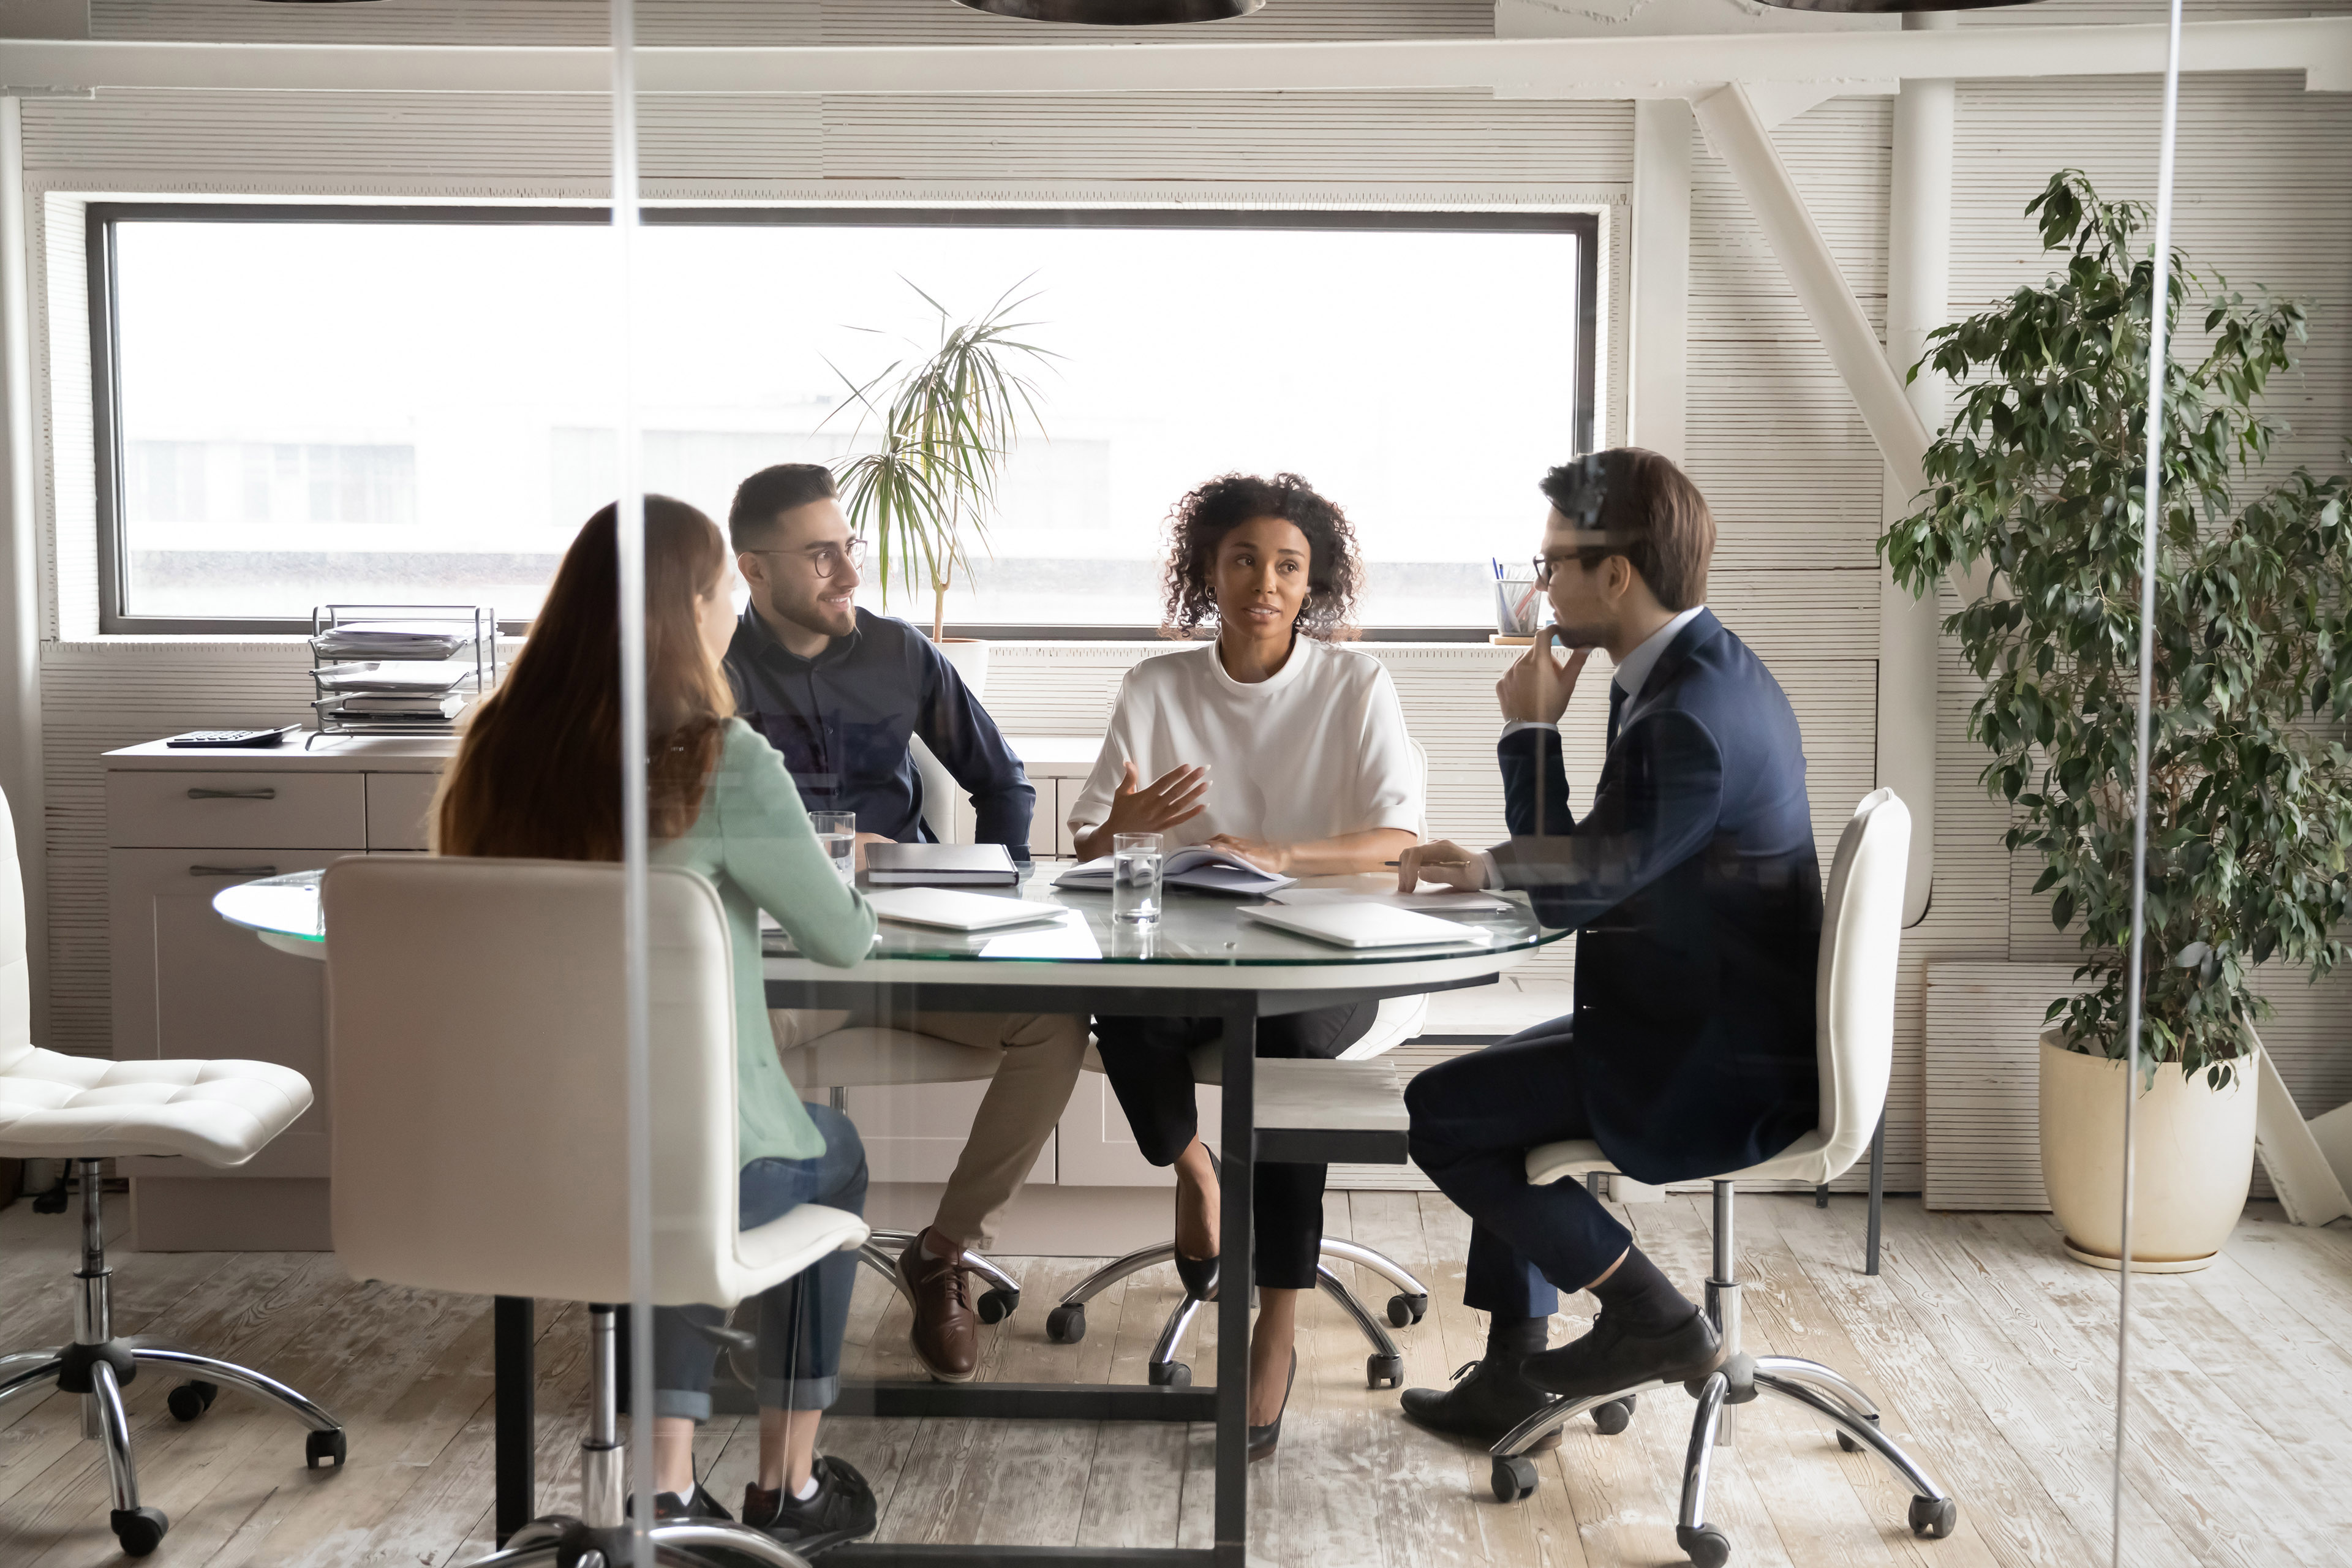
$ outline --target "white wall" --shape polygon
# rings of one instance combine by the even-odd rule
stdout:
[[[181,729],[302,715],[302,652],[288,644],[163,644],[97,638],[85,314],[76,215],[81,193],[532,199],[600,195],[606,108],[594,99],[126,93],[26,106],[37,318],[47,327],[40,427],[53,446],[41,489],[48,577],[44,663],[55,1046],[89,1053],[109,1049],[99,750]],[[1630,105],[1495,101],[1445,92],[945,100],[656,100],[645,106],[647,191],[669,198],[1543,203],[1598,207],[1608,236],[1603,429],[1622,432]],[[1872,781],[1880,462],[1721,166],[1701,144],[1696,149],[1691,241],[1689,468],[1717,508],[1722,537],[1711,603],[1779,671],[1806,724],[1813,804],[1825,837]],[[2193,78],[2186,88],[2179,237],[2200,260],[2295,289],[2318,307],[2306,373],[2288,392],[2301,454],[2323,461],[2352,425],[2352,194],[2339,174],[2352,143],[2352,98],[2303,94],[2289,78]],[[2114,195],[2147,195],[2153,165],[2154,83],[2108,79],[1963,86],[1957,188],[1956,305],[1985,301],[2043,268],[2021,205],[2057,164],[2082,163]],[[1998,846],[2007,810],[1984,797],[1965,727],[1969,686],[1948,648],[1940,695],[1937,887],[1933,910],[1907,942],[1888,1172],[1896,1191],[1919,1185],[1923,965],[1930,957],[2044,958],[2054,935]],[[604,9],[588,0],[387,0],[363,8],[264,5],[239,0],[94,0],[99,36],[499,42],[596,41]],[[1872,319],[1883,314],[1889,114],[1885,99],[1827,102],[1778,129],[1782,152]],[[646,5],[642,35],[653,42],[990,42],[1039,34],[962,13],[942,0],[677,0]],[[1491,762],[1492,649],[1381,646],[1433,764],[1433,829],[1471,838],[1500,831]],[[1097,725],[1137,647],[1045,644],[1000,649],[990,697],[1008,729],[1071,732]],[[1450,1],[1278,0],[1232,31],[1285,38],[1484,35],[1488,8]],[[2289,1074],[2313,1111],[2352,1095],[2352,1064],[2332,1040],[2321,1009]],[[2157,8],[2057,1],[1985,20],[2140,19]],[[2310,5],[2228,6],[2228,14],[2305,14]],[[1598,733],[1570,735],[1576,752],[1597,762]]]

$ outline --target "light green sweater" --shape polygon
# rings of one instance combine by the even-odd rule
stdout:
[[[829,966],[847,967],[867,953],[876,928],[876,915],[860,894],[843,884],[813,833],[804,807],[777,751],[740,719],[728,721],[719,761],[694,825],[678,838],[654,846],[653,863],[693,869],[710,879],[721,897],[730,926],[735,985],[740,1155],[744,1163],[759,1158],[809,1159],[824,1154],[826,1146],[779,1062],[768,1017],[759,938],[759,910],[772,911],[803,954]]]

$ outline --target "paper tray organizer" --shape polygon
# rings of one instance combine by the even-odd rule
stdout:
[[[462,661],[472,666],[447,691],[475,701],[495,687],[499,678],[497,640],[499,625],[496,610],[486,606],[425,605],[330,604],[314,607],[310,640],[317,726],[305,746],[324,735],[428,735],[454,733],[455,717],[407,718],[347,710],[346,703],[358,693],[330,689],[324,673],[335,667],[356,662]],[[385,650],[321,652],[320,645],[336,632],[351,632],[371,625],[394,625],[419,630],[446,625],[455,645],[446,651]]]

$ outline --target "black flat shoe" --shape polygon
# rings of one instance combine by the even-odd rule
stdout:
[[[1182,1183],[1180,1177],[1177,1196],[1180,1211],[1176,1226],[1171,1232],[1171,1254],[1175,1268],[1189,1298],[1204,1302],[1215,1300],[1218,1289],[1220,1258],[1216,1254],[1202,1259],[1184,1255],[1178,1238],[1181,1235],[1181,1214]],[[1212,1155],[1213,1173],[1220,1171],[1215,1157]]]
[[[1614,1394],[1654,1381],[1694,1383],[1703,1381],[1727,1359],[1719,1334],[1703,1311],[1695,1310],[1690,1321],[1661,1334],[1633,1334],[1602,1312],[1588,1333],[1567,1345],[1531,1355],[1521,1363],[1521,1375],[1536,1388],[1562,1398],[1581,1399]]]
[[[1276,1420],[1265,1426],[1249,1426],[1246,1429],[1246,1458],[1249,1462],[1255,1462],[1271,1456],[1278,1443],[1282,1421],[1282,1411],[1278,1411]],[[1295,1349],[1291,1352],[1289,1371],[1283,1404],[1283,1412],[1286,1410],[1287,1399],[1295,1384],[1297,1359]]]
[[[1544,1392],[1531,1384],[1507,1358],[1491,1357],[1465,1364],[1454,1372],[1453,1386],[1443,1390],[1416,1388],[1405,1390],[1400,1399],[1405,1418],[1424,1429],[1488,1448],[1549,1402]],[[1556,1431],[1536,1441],[1529,1453],[1557,1448],[1561,1439]]]

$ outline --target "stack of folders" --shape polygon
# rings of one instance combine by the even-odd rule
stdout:
[[[868,845],[866,856],[866,882],[875,886],[903,885],[960,886],[981,885],[1013,886],[1019,881],[1019,871],[1005,847],[996,844],[968,845],[877,843]]]
[[[321,696],[313,705],[383,721],[442,724],[456,718],[474,700],[477,668],[470,660],[398,661],[358,660],[324,667],[314,672]]]
[[[471,644],[473,637],[449,621],[415,620],[350,621],[330,627],[311,639],[313,650],[323,658],[357,659],[448,660]]]

